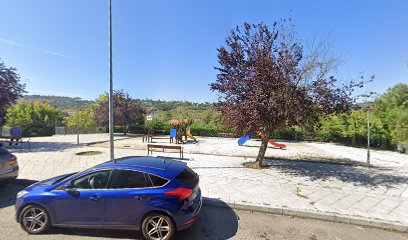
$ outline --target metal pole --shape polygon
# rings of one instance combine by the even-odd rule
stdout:
[[[370,165],[370,109],[368,106],[367,111],[367,163],[369,167]]]
[[[79,101],[76,103],[78,103],[78,107],[77,114],[78,115],[77,120],[77,145],[81,144],[79,142],[80,126],[80,114]]]
[[[114,160],[114,126],[113,109],[114,105],[113,104],[113,81],[112,60],[112,0],[109,0],[109,84],[110,82],[109,89],[109,132],[110,160]]]

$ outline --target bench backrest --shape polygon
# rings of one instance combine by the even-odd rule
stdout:
[[[148,146],[147,144],[148,148],[158,148],[173,149],[181,149],[181,146],[176,146],[162,145],[148,144]]]

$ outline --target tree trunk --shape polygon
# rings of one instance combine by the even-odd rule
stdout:
[[[260,149],[255,163],[257,167],[262,167],[263,163],[263,161],[266,151],[268,144],[269,139],[269,135],[266,135],[265,133],[263,140],[262,138],[262,143]]]

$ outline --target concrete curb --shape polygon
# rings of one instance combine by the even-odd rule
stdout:
[[[340,214],[315,211],[301,210],[297,210],[285,208],[271,207],[255,206],[242,204],[232,203],[227,203],[220,200],[203,197],[203,204],[206,206],[226,208],[230,208],[240,210],[252,211],[257,212],[290,216],[303,218],[307,218],[327,221],[358,225],[360,226],[377,228],[394,231],[405,233],[408,233],[408,226],[400,223],[381,220],[356,216],[340,215]]]

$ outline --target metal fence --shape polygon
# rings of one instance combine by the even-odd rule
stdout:
[[[407,153],[408,155],[408,144],[398,144],[397,146],[397,150],[401,153]]]
[[[10,131],[11,127],[3,127],[1,128],[0,129],[0,133],[1,133],[0,135],[3,136],[10,136]]]
[[[102,127],[79,127],[79,129],[77,127],[55,127],[55,135],[68,135],[77,134],[79,130],[79,133],[82,134],[92,134],[103,133],[107,133],[107,132],[106,128]]]

